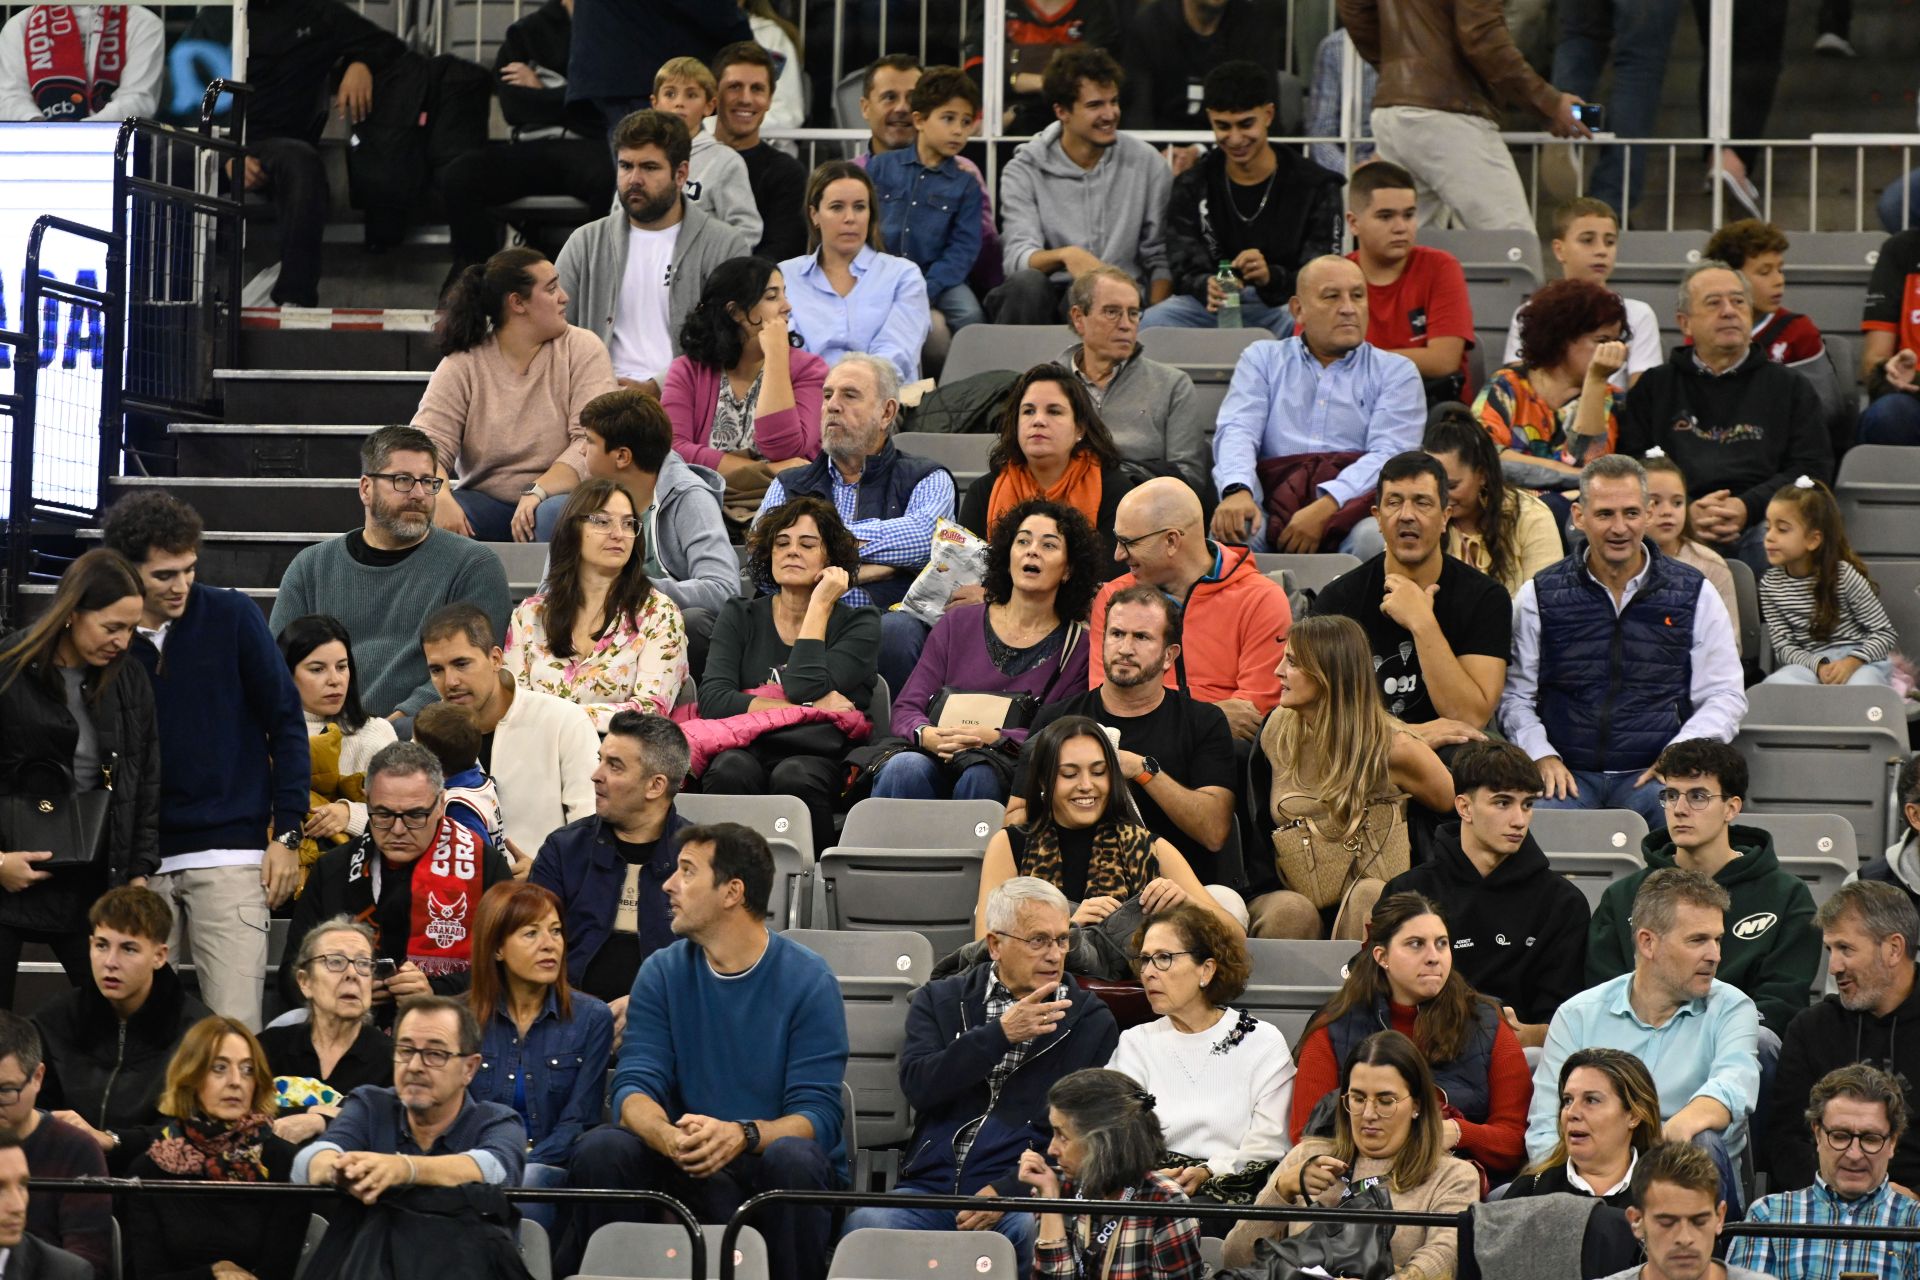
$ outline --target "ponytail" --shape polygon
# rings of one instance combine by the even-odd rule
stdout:
[[[467,351],[480,345],[504,322],[507,296],[530,297],[535,283],[529,268],[533,263],[546,261],[545,255],[531,248],[514,247],[495,254],[483,265],[470,265],[461,271],[445,295],[438,342],[444,355]]]

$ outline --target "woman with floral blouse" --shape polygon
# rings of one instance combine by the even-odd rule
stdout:
[[[506,667],[521,685],[580,703],[603,734],[619,711],[665,714],[673,707],[688,676],[686,634],[680,608],[649,583],[649,570],[655,568],[644,544],[642,516],[629,489],[614,481],[595,478],[574,489],[553,536],[545,590],[524,600],[513,612],[506,637]]]

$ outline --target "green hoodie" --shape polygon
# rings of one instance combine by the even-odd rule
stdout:
[[[1807,1008],[1820,963],[1821,939],[1813,924],[1815,908],[1808,885],[1780,866],[1769,831],[1735,824],[1729,828],[1730,843],[1740,853],[1713,877],[1731,896],[1717,977],[1752,998],[1766,1026],[1782,1036],[1794,1015]],[[1586,976],[1589,987],[1632,970],[1635,959],[1630,909],[1642,881],[1655,870],[1676,865],[1676,851],[1664,828],[1643,837],[1642,852],[1647,869],[1608,886],[1590,924]]]

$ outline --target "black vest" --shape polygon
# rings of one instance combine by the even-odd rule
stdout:
[[[904,515],[912,492],[925,477],[945,469],[931,460],[898,451],[889,438],[878,452],[869,456],[864,463],[857,491],[855,519],[897,519]],[[804,496],[817,497],[834,506],[834,463],[824,451],[809,465],[784,472],[778,477],[788,499]],[[914,566],[913,572],[901,572],[864,586],[874,604],[883,610],[902,599],[920,566]]]

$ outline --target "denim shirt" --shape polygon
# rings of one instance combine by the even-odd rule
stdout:
[[[474,1099],[501,1104],[517,1111],[526,1127],[527,1162],[565,1167],[576,1140],[601,1118],[614,1023],[607,1003],[577,990],[570,993],[572,1017],[561,1017],[556,994],[550,991],[544,1006],[522,1038],[503,1004],[483,1025],[480,1066],[469,1090]]]
[[[475,1162],[485,1183],[497,1186],[519,1186],[525,1163],[525,1132],[520,1118],[509,1108],[478,1099],[469,1091],[451,1125],[424,1151],[414,1140],[405,1109],[393,1087],[365,1085],[350,1094],[321,1137],[301,1148],[294,1162],[289,1181],[305,1185],[312,1161],[321,1151],[357,1151],[435,1157],[464,1154]]]
[[[922,163],[915,145],[871,157],[866,168],[876,188],[883,241],[890,251],[913,261],[924,271],[929,299],[936,299],[948,289],[965,283],[981,248],[980,212],[983,195],[979,184],[950,157],[932,169]]]

